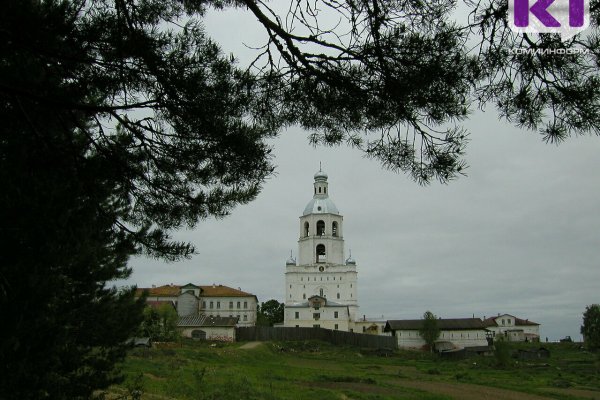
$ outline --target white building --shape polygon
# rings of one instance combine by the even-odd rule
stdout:
[[[286,264],[285,281],[286,289],[284,327],[317,327],[350,331],[354,329],[353,322],[358,314],[357,281],[357,264],[351,257],[346,259],[344,253],[343,218],[329,196],[327,174],[319,170],[314,177],[314,188],[313,197],[306,206],[299,222],[298,261],[290,257]]]
[[[235,341],[235,329],[237,322],[237,318],[225,317],[217,317],[201,315],[188,315],[180,318],[178,322],[178,327],[182,336],[199,340],[205,340],[231,342]]]
[[[484,319],[484,323],[489,331],[493,333],[494,338],[502,337],[509,341],[523,342],[524,341],[539,341],[540,337],[540,331],[539,333],[540,324],[526,319],[521,319],[509,314],[497,315],[499,316]]]
[[[462,318],[460,319],[437,319],[437,325],[440,330],[440,335],[436,343],[436,349],[441,350],[460,349],[468,347],[488,346],[488,333],[482,320],[478,318]],[[424,320],[388,320],[384,331],[391,332],[392,336],[396,337],[399,348],[422,349],[426,344],[420,334],[420,330],[423,327]]]
[[[203,315],[209,317],[219,317],[238,318],[237,326],[254,326],[257,318],[257,296],[241,290],[222,285],[198,286],[190,283],[183,286],[173,285],[167,285],[149,288],[140,288],[137,293],[140,297],[143,291],[147,291],[147,302],[171,302],[175,307],[180,317],[192,315]]]

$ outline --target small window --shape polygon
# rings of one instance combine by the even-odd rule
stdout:
[[[318,190],[319,193],[321,193],[321,187],[319,187]]]
[[[217,301],[216,306],[217,304],[217,309],[220,309],[220,301]]]
[[[317,263],[322,263],[326,262],[326,250],[325,245],[321,244],[318,244],[316,247],[316,259]]]
[[[202,304],[203,309],[206,309],[206,301],[203,301]]]
[[[241,304],[238,300],[237,305],[237,309],[240,309],[241,308]]]
[[[319,320],[320,318],[320,313],[313,313],[313,317],[315,320]]]
[[[303,295],[303,299],[306,299],[306,295],[305,292]]]
[[[299,319],[299,312],[296,311],[295,314],[295,319]]]
[[[244,322],[245,321],[249,320],[247,319],[247,315],[244,315],[243,318]]]
[[[313,328],[320,328],[320,325],[319,324],[315,324],[314,323]]]
[[[334,327],[335,331],[336,330],[340,329],[338,328],[338,324],[335,324]]]
[[[299,325],[295,325],[296,328],[299,328]]]
[[[338,318],[338,314],[339,315],[337,310],[336,312],[335,310],[334,314],[334,318]]]
[[[292,285],[289,285],[290,290],[292,287]]]
[[[306,222],[304,224],[304,236],[307,237],[308,237],[310,233],[309,228],[309,224],[310,223]]]
[[[213,309],[214,307],[213,301],[211,301],[210,304],[210,309]]]
[[[366,332],[366,328],[364,325],[362,328],[363,333]]]
[[[323,290],[322,287],[319,291],[320,296],[323,297]]]
[[[340,293],[337,293],[337,299],[340,299]]]
[[[332,236],[337,237],[338,235],[338,226],[337,222],[334,221],[332,224]]]
[[[231,300],[229,303],[229,308],[232,309],[233,309],[233,303]]]
[[[248,308],[248,304],[247,301],[244,301],[244,309],[247,309]]]

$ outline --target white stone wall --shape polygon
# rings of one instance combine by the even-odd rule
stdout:
[[[227,297],[229,296],[215,297],[201,297],[199,305],[200,309],[200,313],[210,316],[231,317],[239,317],[238,326],[253,326],[256,324],[257,310],[257,303],[254,296],[240,297]]]
[[[286,295],[285,304],[289,305],[302,303],[307,301],[307,299],[314,295],[321,295],[329,300],[338,303],[353,305],[357,305],[357,273],[355,265],[322,266],[324,270],[320,271],[318,266],[288,266],[286,269],[285,279],[286,285]],[[324,292],[321,294],[321,288]]]
[[[185,316],[195,314],[197,313],[199,308],[198,299],[193,293],[189,292],[185,292],[178,296],[177,305],[177,312],[179,316]]]
[[[206,332],[206,340],[231,342],[235,341],[235,327],[187,327],[180,330],[183,337],[192,338],[192,331],[197,330],[201,330]]]
[[[460,348],[476,346],[488,346],[485,331],[483,330],[442,330],[437,341],[444,341],[451,342],[456,348]],[[417,330],[400,330],[395,332],[399,348],[412,348],[417,349],[421,348],[426,344]]]
[[[321,328],[334,329],[345,331],[349,331],[349,317],[347,307],[321,307],[317,310],[313,308],[305,307],[287,307],[285,310],[285,327],[307,327],[311,328],[317,325]],[[315,319],[315,314],[319,314],[318,319]]]

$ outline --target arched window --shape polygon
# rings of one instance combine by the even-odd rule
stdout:
[[[317,235],[321,236],[324,235],[325,235],[325,225],[324,221],[320,220],[317,223]]]
[[[326,250],[325,245],[321,244],[318,244],[316,248],[316,258],[318,263],[322,263],[326,262]]]
[[[321,187],[319,187],[318,190],[319,193],[321,193]]]
[[[337,237],[338,235],[338,226],[337,222],[334,221],[332,224],[332,236]]]
[[[309,236],[309,224],[310,223],[306,222],[304,224],[304,236],[307,237]]]
[[[319,291],[319,294],[322,298],[323,296],[323,291],[322,287]]]
[[[192,338],[195,340],[206,340],[206,332],[201,330],[193,330],[191,333]]]

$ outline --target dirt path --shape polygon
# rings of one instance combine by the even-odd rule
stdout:
[[[257,347],[263,343],[261,342],[255,341],[257,342],[249,342],[239,347],[239,349],[253,349]]]
[[[548,400],[552,398],[492,387],[460,383],[438,382],[411,380],[399,380],[394,383],[399,383],[400,386],[423,390],[429,392],[444,394],[460,400]]]
[[[550,393],[556,393],[564,395],[573,396],[587,399],[596,400],[600,400],[600,392],[598,391],[587,390],[579,389],[566,389],[548,388],[546,391]]]
[[[440,382],[434,382],[402,379],[394,381],[394,384],[398,386],[398,390],[388,387],[381,387],[373,384],[355,383],[328,382],[320,383],[310,382],[305,384],[308,386],[314,386],[336,390],[347,389],[366,393],[396,396],[403,396],[401,388],[407,388],[421,390],[429,393],[445,395],[457,400],[550,400],[553,398],[502,389],[469,384]]]

